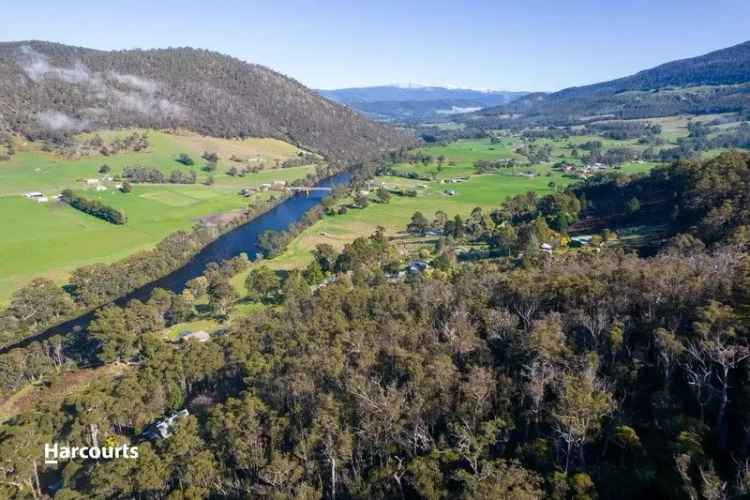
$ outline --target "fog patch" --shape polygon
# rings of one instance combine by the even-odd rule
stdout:
[[[36,114],[36,118],[40,125],[49,130],[54,131],[82,131],[91,127],[91,120],[81,119],[77,119],[59,111],[47,110]]]
[[[102,85],[101,78],[92,75],[83,63],[77,62],[70,68],[59,67],[50,64],[47,56],[36,51],[28,46],[23,46],[19,48],[18,63],[29,78],[33,81],[38,82],[47,79],[51,79],[58,80],[73,84],[81,84],[93,87],[98,87]]]
[[[91,98],[111,102],[116,108],[154,117],[183,117],[186,110],[181,106],[157,95],[161,87],[160,83],[143,77],[111,71],[105,74],[91,71],[78,60],[70,67],[62,67],[51,64],[48,57],[28,46],[19,47],[17,61],[28,78],[35,82],[47,80],[55,80],[77,85],[85,90]],[[113,84],[118,84],[128,90],[120,90]],[[47,127],[56,130],[64,130],[64,128]],[[59,123],[65,120],[51,120]]]
[[[469,113],[481,110],[483,107],[468,107],[452,106],[451,109],[436,110],[437,114],[449,115],[458,114]]]
[[[160,87],[159,83],[151,80],[128,74],[122,74],[115,72],[110,72],[109,75],[111,79],[124,85],[148,94],[154,94],[158,91]]]

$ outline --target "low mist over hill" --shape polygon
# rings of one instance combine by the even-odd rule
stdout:
[[[66,134],[96,129],[134,126],[160,128],[185,127],[206,135],[225,137],[259,136],[283,139],[336,159],[355,159],[410,143],[411,137],[406,133],[371,122],[345,107],[322,98],[296,81],[262,66],[251,64],[214,52],[189,48],[120,51],[108,52],[37,41],[0,43],[0,125],[33,139],[59,139]]]
[[[620,118],[636,118],[667,115],[681,113],[707,113],[740,111],[750,109],[750,41],[698,57],[670,62],[623,78],[591,85],[565,89],[551,94],[532,94],[508,104],[484,110],[478,114],[485,119],[513,114],[523,117],[563,123],[572,119],[594,115],[609,115]]]
[[[466,89],[409,85],[389,85],[357,88],[348,88],[332,90],[319,90],[320,94],[330,99],[347,105],[372,118],[385,121],[415,121],[443,117],[464,112],[476,111],[483,108],[506,104],[527,94],[523,92]]]

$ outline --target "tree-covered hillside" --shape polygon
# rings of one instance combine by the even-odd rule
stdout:
[[[116,128],[130,126],[161,128],[185,127],[206,135],[221,137],[272,137],[288,141],[335,159],[358,159],[387,149],[398,148],[412,140],[408,134],[368,121],[347,108],[322,98],[299,83],[267,68],[209,51],[184,48],[106,52],[45,42],[24,42],[0,43],[0,123],[6,122],[11,129],[30,138],[61,138],[62,134],[104,128]]]
[[[522,118],[560,123],[594,115],[610,115],[623,118],[637,118],[686,113],[708,113],[745,110],[750,109],[750,41],[738,45],[693,58],[670,62],[628,77],[586,86],[569,88],[550,94],[533,94],[504,105],[484,110],[478,114],[480,121],[484,120],[489,123],[510,114],[520,114]]]

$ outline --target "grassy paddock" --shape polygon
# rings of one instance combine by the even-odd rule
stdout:
[[[75,159],[62,158],[42,151],[34,143],[19,144],[18,153],[9,161],[0,163],[0,234],[4,235],[0,249],[0,304],[7,303],[13,291],[37,276],[45,276],[62,284],[74,268],[97,262],[113,262],[141,250],[148,249],[173,231],[191,228],[199,217],[236,210],[247,206],[248,201],[237,194],[241,188],[279,180],[294,181],[314,171],[314,167],[273,168],[277,161],[295,157],[301,150],[284,142],[272,139],[255,139],[233,140],[202,137],[194,134],[177,135],[149,130],[149,149],[140,153],[125,152],[107,157],[100,155]],[[119,175],[127,165],[140,165],[158,168],[167,173],[177,169],[197,171],[199,184],[191,185],[134,185],[131,194],[120,193],[113,182],[103,181],[106,191],[98,191],[83,184],[80,179],[99,178],[98,168],[105,163],[111,167],[110,176]],[[25,191],[38,191],[53,196],[67,187],[89,199],[95,199],[123,211],[129,219],[125,226],[116,226],[56,202],[39,203],[19,196]],[[205,150],[217,152],[220,158],[212,186],[199,183],[209,175],[201,170],[203,162],[199,157]],[[230,165],[253,164],[253,159],[263,162],[269,169],[241,178],[225,174]],[[183,166],[175,160],[181,151],[190,154],[197,164],[191,167]],[[100,132],[106,142],[134,131]],[[231,154],[247,160],[242,163],[229,162]]]

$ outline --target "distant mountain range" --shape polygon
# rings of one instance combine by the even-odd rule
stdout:
[[[68,134],[91,130],[133,126],[159,128],[187,128],[206,135],[228,137],[260,136],[282,139],[332,158],[347,160],[359,159],[389,149],[412,143],[413,138],[406,132],[370,121],[346,107],[327,100],[294,80],[267,68],[213,52],[188,48],[148,50],[102,51],[38,41],[0,43],[0,128],[21,134],[30,139],[61,140]]]
[[[387,85],[367,87],[317,91],[324,97],[351,107],[372,118],[383,121],[410,122],[443,118],[455,114],[476,111],[483,108],[505,104],[528,94],[524,92],[481,90],[412,85]]]
[[[750,110],[750,41],[697,57],[670,62],[623,78],[591,85],[569,88],[551,94],[534,93],[514,101],[480,111],[469,119],[513,119],[524,118],[550,122],[565,123],[593,116],[609,116],[621,118],[636,118],[670,115],[680,113],[708,113]]]

